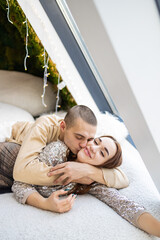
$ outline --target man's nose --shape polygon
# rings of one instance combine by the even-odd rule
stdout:
[[[86,147],[87,143],[87,140],[82,140],[84,141],[81,141],[79,145],[80,145],[81,149],[82,148]]]

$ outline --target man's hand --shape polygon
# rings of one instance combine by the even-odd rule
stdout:
[[[54,184],[61,184],[66,185],[70,183],[71,182],[76,182],[84,184],[89,184],[93,182],[93,180],[88,177],[89,175],[89,173],[92,168],[92,166],[83,163],[71,162],[70,163],[69,161],[64,163],[56,165],[55,167],[51,168],[49,174],[48,172],[48,176],[53,176],[58,174],[62,175],[54,181]]]
[[[59,190],[54,192],[45,200],[46,204],[47,210],[49,210],[53,212],[64,213],[64,212],[68,212],[72,207],[76,197],[76,195],[74,195],[70,194],[67,198],[60,200],[59,197],[61,195],[63,195],[67,193],[67,192],[63,190]]]

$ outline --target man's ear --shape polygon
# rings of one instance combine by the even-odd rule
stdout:
[[[60,128],[62,132],[64,132],[66,128],[66,124],[64,120],[62,120],[60,124]]]

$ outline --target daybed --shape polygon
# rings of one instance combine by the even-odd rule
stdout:
[[[0,239],[5,240],[37,240],[52,240],[50,239],[61,240],[71,239],[78,240],[129,240],[142,240],[157,239],[156,237],[150,236],[132,225],[122,218],[109,207],[92,196],[87,194],[82,196],[78,196],[73,207],[70,212],[62,214],[47,212],[30,206],[18,204],[15,199],[12,193],[8,193],[4,194],[0,194]],[[123,151],[123,161],[122,168],[128,176],[130,183],[129,187],[119,190],[121,193],[143,205],[156,217],[160,220],[160,196],[142,160],[138,152],[125,138],[127,134],[127,131],[123,123],[121,123],[113,117],[106,113],[106,114],[100,116],[100,121],[101,123],[97,134],[111,134],[117,138],[121,142]],[[1,103],[0,106],[0,116],[1,114],[0,124],[1,142],[10,132],[10,125],[14,122],[18,120],[34,121],[33,116],[28,112],[12,105]]]

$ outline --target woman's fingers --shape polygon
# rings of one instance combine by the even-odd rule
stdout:
[[[71,193],[69,196],[64,199],[59,200],[61,201],[62,206],[67,205],[69,204],[72,199],[73,195]]]
[[[75,193],[72,197],[70,204],[71,202],[71,209],[73,205],[75,200],[77,197],[77,195]]]
[[[70,194],[67,198],[63,199],[56,199],[56,202],[54,203],[54,207],[53,211],[55,212],[62,213],[67,212],[72,208],[74,201],[76,197],[76,195]]]
[[[60,190],[58,190],[53,193],[54,195],[54,197],[59,198],[60,195],[66,195],[67,193],[67,191],[65,191],[62,189]]]
[[[63,201],[61,202],[62,204],[62,208],[61,206],[62,212],[66,212],[70,210],[72,207],[74,203],[76,196],[75,194],[71,194],[65,199],[60,201]]]
[[[50,211],[62,213],[69,211],[72,207],[75,199],[77,195],[71,194],[63,199],[59,197],[67,194],[67,191],[66,191],[62,189],[57,191],[56,191],[51,194],[49,198],[48,196],[46,203],[47,201],[47,209],[51,210]]]

